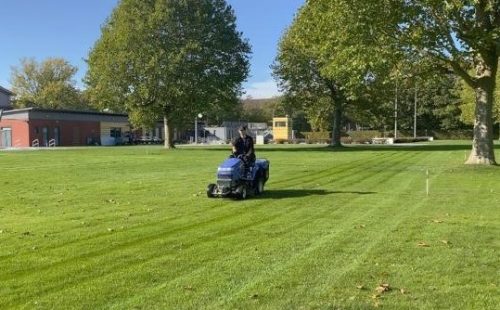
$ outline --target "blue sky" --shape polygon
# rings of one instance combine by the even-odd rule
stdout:
[[[34,58],[39,62],[48,57],[62,57],[79,68],[76,78],[78,85],[82,86],[81,80],[86,70],[84,59],[93,45],[100,35],[100,27],[119,1],[112,0],[7,0],[1,2],[1,10],[0,27],[2,35],[0,47],[0,85],[5,87],[10,88],[11,67],[19,65],[21,58]],[[305,0],[227,0],[229,4],[233,6],[237,17],[239,30],[243,32],[245,38],[249,39],[252,46],[251,75],[244,87],[249,95],[255,98],[266,98],[277,94],[276,86],[272,78],[269,67],[274,60],[278,41],[285,28],[290,24],[296,11],[304,4]]]

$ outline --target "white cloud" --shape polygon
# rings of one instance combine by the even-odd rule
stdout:
[[[271,79],[266,81],[261,82],[257,82],[251,83],[244,89],[245,93],[242,97],[245,98],[250,96],[254,99],[262,99],[275,97],[281,95],[274,80]]]

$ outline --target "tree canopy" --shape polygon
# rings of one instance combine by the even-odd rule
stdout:
[[[434,65],[434,74],[438,75],[450,69],[466,83],[475,92],[474,133],[472,151],[467,163],[474,164],[495,164],[493,140],[492,114],[500,45],[500,0],[422,0],[418,1],[396,0],[309,0],[300,11],[280,44],[278,75],[283,81],[282,85],[289,94],[294,94],[295,85],[301,86],[301,94],[320,93],[299,80],[315,81],[310,73],[314,73],[320,80],[333,82],[344,98],[344,102],[352,102],[366,94],[366,87],[371,78],[388,80],[389,76],[398,81],[401,69],[397,66],[404,60],[431,59]],[[311,70],[301,71],[296,69],[305,67]]]
[[[380,4],[371,2],[362,4],[341,0],[317,0],[308,2],[299,12],[280,42],[278,55],[274,67],[274,73],[285,93],[286,99],[304,106],[310,120],[323,125],[327,119],[333,117],[333,145],[340,145],[340,129],[346,106],[360,98],[371,78],[388,71],[388,64],[395,61],[396,55],[390,47],[391,42],[382,35],[384,31],[396,25],[387,13],[384,22],[368,24],[369,20],[363,13],[367,6],[380,8]]]
[[[237,104],[241,89],[241,83],[248,77],[250,47],[248,43],[236,29],[236,20],[232,8],[223,0],[122,0],[102,29],[102,36],[95,44],[88,57],[89,68],[85,80],[89,88],[89,94],[92,101],[102,108],[120,109],[135,114],[134,119],[142,123],[163,118],[165,123],[165,147],[172,147],[172,127],[194,117],[199,113],[213,113],[229,105]]]
[[[80,93],[75,86],[74,76],[78,69],[62,58],[49,58],[39,63],[34,59],[28,59],[26,58],[21,60],[20,66],[12,68],[11,79],[12,89],[16,96],[14,102],[15,106],[20,108],[25,107],[35,107],[61,109],[79,109],[85,107]]]

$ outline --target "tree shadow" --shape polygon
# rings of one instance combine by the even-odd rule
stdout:
[[[397,152],[401,151],[408,152],[437,151],[435,152],[460,151],[471,151],[472,145],[467,143],[461,144],[450,144],[416,143],[412,144],[408,143],[408,144],[378,145],[345,145],[340,147],[324,146],[310,147],[306,146],[302,147],[292,147],[288,148],[284,147],[269,147],[258,149],[258,151],[267,152],[299,152],[303,151],[310,152],[365,152],[376,152],[381,151],[386,152],[388,151],[393,152]],[[500,150],[500,144],[494,144],[494,150]]]
[[[292,198],[296,198],[314,196],[323,196],[339,194],[367,195],[376,194],[376,192],[349,191],[331,191],[319,189],[285,189],[281,190],[266,190],[259,198],[266,199],[277,199]]]
[[[332,147],[332,151],[345,152],[361,152],[368,151],[372,152],[383,151],[385,152],[390,151],[399,152],[397,151],[411,152],[434,151],[442,152],[445,151],[460,151],[471,150],[471,145],[463,144],[395,144],[391,145],[358,145],[342,147],[337,149]]]
[[[380,151],[385,152],[389,151],[394,152],[402,151],[407,152],[438,151],[436,152],[457,151],[471,151],[472,147],[471,143],[465,143],[450,144],[430,142],[431,143],[414,143],[385,145],[356,145],[352,144],[339,147],[333,147],[329,145],[298,145],[294,144],[286,145],[270,145],[256,146],[256,151],[257,155],[260,153],[283,152],[287,153],[302,152],[320,152],[324,153],[347,152],[376,152]],[[204,152],[211,151],[217,151],[226,150],[230,153],[230,148],[229,144],[224,146],[218,146],[196,147],[184,146],[183,148],[195,151],[200,151]],[[495,150],[500,150],[500,144],[495,144],[494,146]]]
[[[325,152],[330,152],[336,149],[326,145],[313,146],[303,145],[282,145],[278,146],[272,145],[256,145],[255,148],[256,153],[263,152]],[[210,151],[214,151],[219,152],[224,150],[230,153],[231,151],[231,145],[221,146],[209,146],[193,147],[195,146],[184,145],[179,148],[186,149],[193,151],[201,151],[205,152]]]

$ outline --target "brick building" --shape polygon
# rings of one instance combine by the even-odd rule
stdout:
[[[131,129],[127,114],[120,114],[62,110],[57,110],[34,108],[27,108],[23,109],[4,110],[0,119],[0,148],[40,146],[73,146],[96,145],[112,145],[123,142],[130,135]]]

